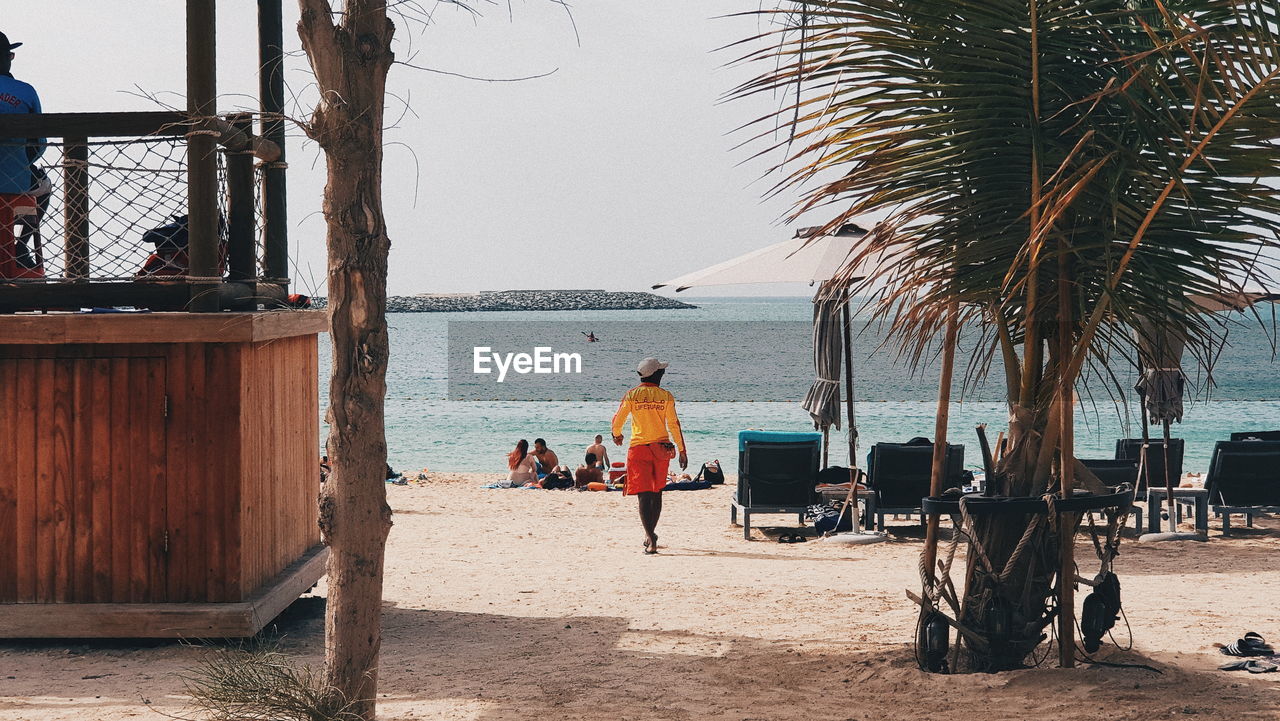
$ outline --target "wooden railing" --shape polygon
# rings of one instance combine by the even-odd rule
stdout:
[[[198,117],[175,111],[148,112],[12,114],[0,115],[0,137],[20,142],[25,138],[62,139],[63,275],[39,281],[0,281],[0,312],[95,305],[136,305],[168,310],[183,309],[214,310],[284,296],[288,285],[288,247],[284,213],[282,147],[253,133],[252,116]],[[91,206],[89,152],[92,139],[136,138],[154,143],[156,137],[186,138],[188,149],[186,206],[191,209],[189,235],[190,271],[165,283],[95,279],[90,274]],[[227,273],[224,279],[218,269],[219,218],[217,166],[204,154],[191,163],[195,147],[211,148],[210,138],[226,150]],[[263,251],[261,260],[257,254],[255,157],[263,163]],[[282,136],[279,119],[264,124],[273,135]]]

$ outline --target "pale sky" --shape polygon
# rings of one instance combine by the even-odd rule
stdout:
[[[485,14],[478,18],[442,2],[430,27],[399,23],[396,57],[418,65],[475,76],[509,78],[555,71],[550,77],[512,83],[484,83],[396,66],[389,77],[388,122],[399,122],[386,132],[384,199],[392,243],[389,289],[394,294],[517,288],[577,288],[638,289],[792,236],[779,221],[792,197],[763,201],[765,162],[746,162],[752,150],[734,148],[745,136],[731,131],[775,107],[774,99],[719,104],[720,95],[762,68],[724,68],[738,53],[714,49],[757,33],[757,19],[719,17],[759,7],[758,0],[585,0],[572,5],[572,24],[561,6],[542,0],[512,0],[510,15],[506,3],[477,5]],[[10,2],[1,30],[20,43],[13,75],[37,86],[46,112],[158,109],[139,91],[184,108],[184,5],[180,0],[131,0],[127,3],[75,0],[44,0],[38,4]],[[291,245],[297,290],[322,293],[324,254],[320,202],[325,170],[315,146],[295,138],[289,148]],[[218,2],[219,110],[256,108],[256,3],[251,0]],[[309,76],[295,29],[297,5],[285,0],[286,46],[300,53],[289,61],[286,80],[305,114],[311,97]],[[811,294],[801,285],[729,287],[719,293],[739,295]]]

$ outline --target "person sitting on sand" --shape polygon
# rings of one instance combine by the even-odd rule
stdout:
[[[529,451],[528,440],[520,439],[515,448],[508,456],[509,475],[506,480],[521,484],[537,481],[536,461]]]
[[[539,477],[546,475],[556,470],[560,464],[557,454],[546,446],[545,440],[541,438],[537,438],[534,442],[534,448],[531,454],[538,464],[538,473]]]
[[[588,455],[594,455],[597,460],[596,467],[606,469],[610,468],[610,463],[607,450],[603,443],[603,435],[597,434],[594,439],[594,443],[585,450]]]
[[[603,482],[603,472],[597,463],[597,456],[593,453],[588,452],[585,456],[585,464],[578,467],[574,473],[574,483],[575,487],[582,487],[592,482]]]

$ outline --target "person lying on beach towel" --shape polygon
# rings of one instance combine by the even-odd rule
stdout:
[[[662,490],[666,491],[689,490],[702,490],[712,488],[712,483],[708,481],[680,480],[678,481],[669,481]]]

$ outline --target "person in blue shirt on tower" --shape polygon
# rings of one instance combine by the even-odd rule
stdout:
[[[36,205],[34,194],[42,183],[34,164],[45,148],[44,139],[26,139],[8,138],[0,140],[0,278],[19,278],[42,277],[43,273],[26,248],[18,248],[14,233],[15,222],[21,222],[25,228],[35,223]],[[12,43],[4,33],[0,33],[0,113],[42,113],[38,94],[32,85],[12,77],[11,68],[15,49],[23,43]]]

